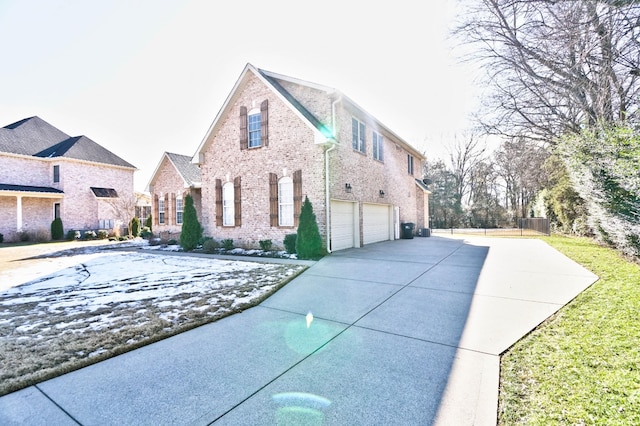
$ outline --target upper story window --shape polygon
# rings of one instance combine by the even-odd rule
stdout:
[[[293,179],[289,177],[282,177],[278,183],[278,226],[294,226],[294,194]]]
[[[164,224],[165,222],[165,201],[164,197],[159,197],[158,200],[158,223],[160,224]]]
[[[247,112],[247,107],[243,106],[240,107],[240,141],[241,149],[254,148],[264,146],[268,146],[268,100],[264,100],[260,105],[260,109],[254,107],[251,111]]]
[[[60,166],[58,165],[54,165],[53,168],[53,182],[55,183],[59,183],[60,181]]]
[[[373,131],[373,144],[372,142],[373,150],[373,158],[380,161],[383,161],[383,136],[379,133],[375,131]]]
[[[363,153],[365,153],[365,125],[356,118],[352,118],[352,137],[353,149]]]
[[[183,198],[180,196],[178,196],[175,201],[176,217],[176,224],[182,224],[183,222]]]
[[[414,158],[411,154],[407,154],[408,173],[409,175],[413,175],[414,173]]]
[[[234,220],[235,216],[234,205],[234,186],[232,182],[226,182],[222,187],[222,220],[222,226],[235,226],[235,222]]]
[[[248,147],[250,148],[257,147],[261,146],[261,115],[259,111],[256,113],[250,113],[248,116]]]

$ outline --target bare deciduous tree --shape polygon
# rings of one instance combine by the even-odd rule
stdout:
[[[486,150],[486,146],[477,135],[470,133],[459,137],[458,136],[448,148],[448,153],[452,171],[456,181],[456,192],[460,206],[465,206],[470,202],[471,196],[471,176],[476,165],[481,162],[484,158]]]
[[[485,98],[486,108],[479,120],[488,131],[511,136],[524,135],[550,141],[560,134],[575,133],[594,124],[638,122],[638,101],[640,86],[640,2],[631,0],[574,0],[568,1],[530,0],[461,0],[466,10],[462,23],[454,32],[465,42],[478,47],[468,59],[479,61],[486,71],[491,94]]]

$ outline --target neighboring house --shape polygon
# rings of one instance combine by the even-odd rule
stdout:
[[[192,157],[165,152],[162,157],[152,176],[148,185],[148,190],[151,194],[152,204],[153,232],[164,238],[179,238],[183,222],[184,198],[188,195],[192,196],[198,217],[201,218],[201,195],[200,188],[201,182],[200,169],[197,165],[192,163]]]
[[[58,217],[62,219],[64,230],[112,230],[121,222],[126,225],[131,218],[121,217],[119,205],[133,200],[134,187],[133,178],[135,167],[85,136],[71,137],[38,117],[31,117],[0,128],[0,233],[4,234],[6,242],[19,239],[19,233],[50,236],[51,221]]]
[[[302,203],[306,195],[311,201],[325,246],[332,251],[400,237],[400,223],[414,223],[416,229],[428,226],[428,190],[421,181],[424,156],[413,147],[339,91],[331,88],[262,70],[247,64],[194,155],[194,162],[200,165],[202,186],[201,217],[205,235],[220,239],[233,239],[236,246],[257,247],[260,240],[270,239],[276,245],[281,247],[285,235],[296,232]]]

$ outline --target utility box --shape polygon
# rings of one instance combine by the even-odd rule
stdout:
[[[431,233],[429,228],[422,228],[418,229],[418,236],[423,237],[430,237],[430,235]]]
[[[404,223],[402,224],[401,225],[401,238],[404,239],[413,239],[414,237],[414,232],[415,224],[413,223]]]

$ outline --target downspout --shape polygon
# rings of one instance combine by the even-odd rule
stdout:
[[[337,129],[336,122],[336,106],[338,102],[341,102],[343,96],[339,95],[331,104],[331,115],[333,142],[330,147],[325,150],[325,195],[326,221],[326,245],[327,253],[331,253],[330,245],[331,237],[330,201],[330,179],[329,156],[329,152],[333,151],[336,147],[336,133]]]
[[[326,247],[327,253],[331,253],[330,245],[331,237],[331,231],[330,208],[330,196],[329,173],[329,153],[336,148],[336,144],[331,144],[331,146],[325,150],[325,193],[326,197],[325,201],[326,211]]]

